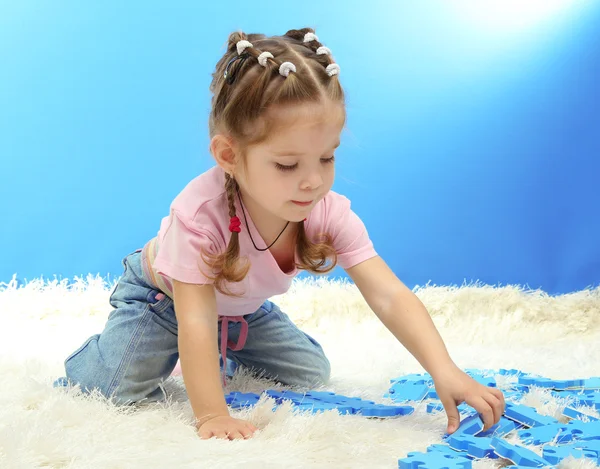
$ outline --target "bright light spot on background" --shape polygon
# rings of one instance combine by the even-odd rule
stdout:
[[[546,26],[550,23],[555,23],[565,20],[567,16],[579,11],[584,4],[592,4],[594,0],[479,0],[455,0],[447,4],[454,9],[458,17],[471,26],[492,34],[524,32],[539,26]]]

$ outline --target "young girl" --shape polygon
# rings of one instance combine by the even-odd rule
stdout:
[[[213,94],[209,123],[211,152],[217,164],[190,182],[172,203],[169,215],[162,222],[158,236],[123,260],[124,272],[110,298],[112,309],[103,332],[92,336],[65,360],[66,378],[57,379],[56,386],[79,384],[84,392],[95,388],[118,404],[155,401],[163,398],[160,382],[171,375],[179,359],[186,388],[201,437],[248,438],[257,430],[251,423],[230,417],[219,375],[219,361],[227,359],[291,386],[315,386],[327,382],[331,367],[319,343],[302,331],[268,298],[285,293],[300,270],[327,273],[337,264],[344,268],[377,316],[431,375],[448,416],[448,433],[459,427],[458,403],[465,401],[482,415],[487,429],[499,421],[505,407],[502,392],[475,382],[454,364],[421,301],[399,280],[376,253],[363,223],[351,209],[349,199],[330,190],[334,179],[334,153],[346,120],[343,91],[338,80],[340,68],[333,60],[329,49],[321,45],[313,30],[308,28],[273,37],[236,32],[230,35],[227,52],[218,63],[210,89]]]

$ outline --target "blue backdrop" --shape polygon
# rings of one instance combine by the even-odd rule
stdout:
[[[0,216],[0,280],[61,276],[121,274],[121,258],[154,236],[173,199],[189,180],[212,165],[207,134],[210,77],[231,30],[281,35],[288,29],[313,26],[322,42],[333,50],[348,97],[348,125],[339,153],[335,190],[348,196],[366,224],[380,254],[409,286],[426,283],[453,284],[474,280],[490,283],[526,284],[555,294],[597,285],[600,278],[600,91],[600,3],[559,0],[503,1],[329,1],[311,9],[294,2],[266,1],[254,6],[245,2],[117,2],[0,2],[0,157],[2,173]]]

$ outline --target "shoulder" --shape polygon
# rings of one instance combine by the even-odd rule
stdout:
[[[334,191],[330,190],[327,194],[313,209],[308,219],[309,224],[313,224],[316,229],[322,229],[337,224],[350,210],[351,202],[347,197]]]
[[[190,225],[201,224],[208,221],[214,220],[214,216],[218,214],[219,218],[223,218],[223,212],[220,210],[227,210],[227,204],[225,186],[225,176],[223,171],[219,166],[214,166],[189,182],[173,201],[170,208],[172,213],[175,212],[182,221]]]

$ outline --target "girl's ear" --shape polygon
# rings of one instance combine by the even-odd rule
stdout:
[[[222,134],[217,134],[211,139],[210,148],[211,153],[219,166],[227,173],[231,175],[234,173],[236,166],[239,162],[237,155],[236,147],[232,138]]]

